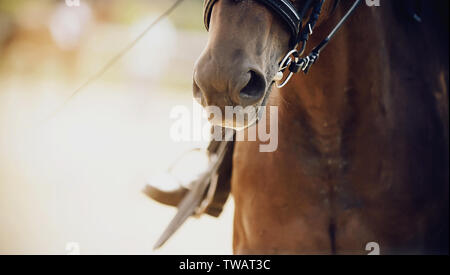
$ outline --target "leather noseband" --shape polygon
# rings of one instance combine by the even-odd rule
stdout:
[[[290,0],[257,0],[262,4],[270,9],[280,18],[287,24],[291,33],[291,47],[297,44],[299,34],[301,31],[302,18]],[[204,23],[207,30],[209,30],[209,26],[212,12],[214,4],[220,0],[204,0]]]

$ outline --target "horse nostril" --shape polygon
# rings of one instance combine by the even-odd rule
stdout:
[[[249,81],[245,87],[240,91],[240,97],[245,101],[256,101],[258,100],[264,95],[265,91],[265,82],[264,77],[260,74],[252,70],[249,72],[251,76]]]

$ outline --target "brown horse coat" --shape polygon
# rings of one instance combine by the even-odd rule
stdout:
[[[259,142],[236,142],[233,159],[232,188],[235,203],[234,242],[234,253],[328,254],[333,253],[365,253],[366,243],[378,242],[382,253],[448,253],[448,201],[449,197],[448,156],[448,26],[448,13],[443,24],[433,5],[449,6],[447,1],[427,1],[431,8],[424,11],[424,22],[420,24],[404,16],[395,1],[382,1],[381,8],[362,5],[330,44],[307,76],[297,75],[284,89],[272,91],[268,105],[279,106],[279,147],[274,153],[259,153]],[[230,33],[228,39],[239,41],[239,33],[248,26],[244,21],[249,17],[241,19],[241,30],[233,29],[232,19],[227,22],[221,19],[226,10],[258,7],[257,14],[266,19],[273,15],[254,1],[241,1],[241,8],[231,1],[223,0],[216,5],[212,20],[211,37],[204,58],[213,58],[219,42],[227,43],[221,33],[224,29]],[[318,44],[344,14],[351,1],[342,2],[331,15],[329,5],[309,43],[310,47]],[[208,89],[204,84],[199,86],[207,104],[223,104],[213,98],[225,98],[216,90]],[[259,58],[267,58],[267,63],[272,63],[273,57],[280,59],[287,48],[281,48]],[[251,51],[244,49],[239,56],[242,60]],[[287,42],[287,34],[276,41]],[[218,71],[226,70],[227,66],[220,64]],[[268,34],[279,27],[272,25]],[[212,81],[219,81],[217,73]],[[202,65],[214,63],[203,61]],[[268,76],[272,70],[266,69]]]

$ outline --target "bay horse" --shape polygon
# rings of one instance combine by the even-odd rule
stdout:
[[[233,251],[237,254],[363,254],[368,243],[377,242],[382,254],[448,254],[449,153],[448,140],[448,1],[425,1],[419,18],[411,19],[403,1],[381,1],[379,8],[362,4],[330,43],[307,75],[295,75],[285,87],[277,89],[274,81],[281,61],[290,48],[290,31],[277,14],[257,0],[216,0],[209,19],[209,40],[194,69],[194,96],[205,106],[278,106],[278,149],[270,153],[259,153],[260,142],[240,141],[235,143],[231,183],[235,206]],[[318,44],[340,20],[351,6],[352,1],[325,1],[313,35],[309,38],[307,50]],[[290,1],[300,11],[308,0]]]

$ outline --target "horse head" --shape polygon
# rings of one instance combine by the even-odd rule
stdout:
[[[196,63],[194,71],[193,92],[195,97],[203,107],[215,106],[224,111],[227,106],[234,107],[243,107],[238,113],[249,107],[257,108],[266,104],[275,78],[279,69],[279,63],[290,49],[291,34],[283,21],[267,7],[258,1],[248,0],[244,1],[230,0],[222,0],[215,2],[209,20],[209,39],[206,47]],[[257,115],[246,119],[243,126],[239,124],[234,117],[211,118],[210,122],[215,125],[233,128],[247,127],[257,121]]]

